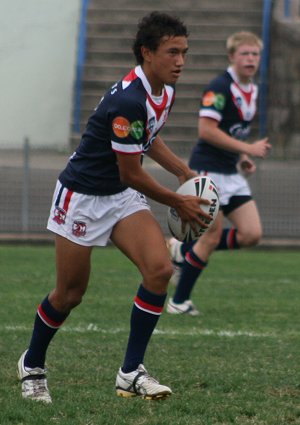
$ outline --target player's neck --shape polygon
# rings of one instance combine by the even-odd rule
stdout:
[[[234,68],[235,67],[229,66],[227,70],[231,75],[234,80],[238,85],[245,86],[250,85],[248,84],[252,83],[252,79],[246,76],[239,75]]]
[[[154,96],[158,97],[162,95],[164,87],[164,83],[154,75],[153,74],[146,64],[145,63],[142,67],[142,69],[148,81],[151,88],[151,94]]]

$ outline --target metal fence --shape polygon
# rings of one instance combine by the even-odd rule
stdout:
[[[67,162],[70,152],[61,152],[36,149],[31,149],[29,141],[25,140],[21,149],[1,149],[0,154],[0,195],[1,199],[0,222],[0,237],[5,235],[18,236],[27,235],[36,236],[49,234],[46,227],[53,191],[58,174]],[[249,179],[250,183],[261,214],[264,228],[264,238],[269,239],[283,239],[292,241],[300,238],[300,190],[299,179],[300,159],[280,159],[271,157],[266,160],[257,161],[258,169],[256,174]],[[162,183],[175,190],[177,186],[177,179],[162,169],[150,160],[146,160],[144,165],[149,172]],[[150,200],[150,204],[166,235],[169,234],[166,223],[166,207]],[[183,152],[183,157],[188,158],[189,152]]]
[[[1,199],[0,220],[0,234],[19,234],[19,235],[31,233],[36,234],[46,232],[46,223],[48,216],[53,190],[59,171],[64,165],[70,153],[43,150],[39,149],[31,149],[28,140],[25,140],[23,145],[18,149],[0,149],[0,195]]]

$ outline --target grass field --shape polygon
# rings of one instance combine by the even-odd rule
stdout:
[[[300,289],[300,251],[242,251],[231,253],[215,253],[202,279],[195,288],[194,301],[201,309],[203,315],[196,317],[163,315],[147,352],[145,364],[151,373],[173,389],[174,393],[168,400],[160,402],[117,398],[114,388],[116,373],[122,361],[127,338],[132,301],[141,277],[133,266],[123,255],[113,248],[95,250],[93,256],[93,269],[89,288],[83,303],[74,311],[53,341],[48,352],[49,385],[53,400],[50,406],[23,400],[15,369],[20,354],[27,346],[37,305],[51,288],[55,279],[53,246],[2,246],[0,250],[1,273],[0,278],[0,425],[13,425],[58,424],[63,425],[226,425],[288,425],[300,424],[300,315],[299,311]]]

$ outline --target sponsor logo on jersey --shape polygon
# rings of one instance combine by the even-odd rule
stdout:
[[[239,140],[246,140],[249,135],[250,131],[250,125],[244,126],[240,123],[236,123],[229,128],[229,132],[231,136]]]
[[[144,126],[142,121],[136,121],[131,124],[131,128],[130,132],[131,136],[135,138],[137,140],[141,139],[143,135],[144,131]]]
[[[215,98],[214,105],[217,110],[221,110],[224,109],[225,103],[225,98],[223,94],[216,94]]]
[[[210,91],[206,93],[205,94],[202,100],[202,102],[203,106],[208,107],[212,106],[214,104],[215,100],[215,93],[211,91]]]
[[[151,117],[148,122],[148,125],[147,126],[149,134],[151,134],[155,126],[155,117]]]
[[[242,107],[242,98],[239,96],[238,96],[234,98],[234,101],[237,107],[240,108]]]
[[[224,95],[220,93],[217,93],[210,91],[206,93],[203,98],[202,103],[204,107],[209,107],[214,106],[217,110],[221,110],[224,108],[225,104],[225,99]]]
[[[115,135],[119,138],[124,138],[128,136],[131,130],[131,126],[129,122],[126,118],[119,116],[113,120],[112,125],[113,131]]]

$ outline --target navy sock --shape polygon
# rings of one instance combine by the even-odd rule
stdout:
[[[225,228],[227,229],[223,229],[223,230],[220,241],[217,247],[216,246],[216,250],[224,250],[235,249],[239,249],[240,247],[237,241],[237,230],[233,228]]]
[[[189,299],[194,286],[198,278],[203,270],[207,265],[207,263],[203,261],[194,253],[192,249],[185,255],[185,260],[183,264],[181,274],[176,290],[175,294],[173,298],[174,303],[180,304]]]
[[[137,369],[139,364],[143,363],[144,355],[149,341],[154,329],[163,310],[164,303],[167,294],[162,295],[158,295],[150,292],[141,285],[134,300],[134,303],[131,315],[131,320],[130,325],[131,325],[129,338],[125,357],[122,369],[124,373],[128,373]]]
[[[50,303],[47,296],[38,307],[32,336],[28,351],[26,354],[24,362],[25,366],[32,368],[37,367],[44,368],[46,353],[49,343],[68,315],[69,314],[63,314],[55,310]]]
[[[194,245],[197,241],[197,239],[194,240],[189,242],[183,242],[180,248],[181,253],[184,258],[187,253],[187,252],[191,250]]]

